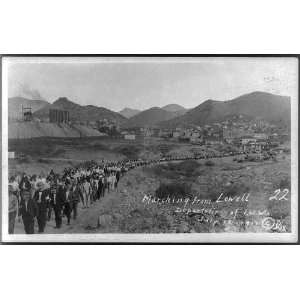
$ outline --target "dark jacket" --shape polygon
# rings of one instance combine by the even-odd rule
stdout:
[[[58,190],[56,193],[50,193],[49,198],[50,196],[50,205],[55,209],[62,209],[63,205],[63,201],[61,193],[60,194]]]
[[[80,198],[82,198],[82,192],[80,188],[78,188],[80,187],[76,185],[75,190],[74,188],[74,191],[72,187],[71,191],[72,189],[71,202],[76,203],[78,203]]]
[[[22,191],[23,190],[27,190],[28,192],[31,188],[31,184],[28,178],[26,177],[22,177],[22,178],[19,185],[19,189]]]
[[[69,191],[68,198],[66,196],[67,189],[65,188],[63,188],[60,192],[60,199],[64,205],[67,203],[72,203],[73,201],[73,193],[70,189]]]
[[[36,191],[33,198],[37,205],[38,209],[38,217],[42,216],[46,216],[48,205],[49,207],[49,200],[46,198],[50,195],[49,194],[48,190],[45,190],[41,192],[41,200],[39,203],[39,191]]]
[[[64,188],[61,186],[60,185],[57,189],[56,194],[56,203],[55,208],[59,209],[63,208],[64,202]]]
[[[30,194],[29,194],[25,196],[24,196],[20,203],[19,214],[25,219],[32,219],[32,220],[37,216],[38,212],[38,208],[36,203],[30,196]]]

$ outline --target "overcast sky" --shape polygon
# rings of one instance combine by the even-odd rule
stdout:
[[[91,104],[108,108],[117,111],[127,107],[139,109],[145,109],[155,106],[162,106],[172,103],[176,103],[188,108],[195,107],[207,99],[222,100],[228,100],[247,93],[259,90],[293,97],[297,95],[297,60],[293,58],[143,58],[79,58],[19,58],[8,58],[8,97],[21,96],[37,99],[42,98],[53,103],[58,97],[66,97],[70,100],[82,105]]]

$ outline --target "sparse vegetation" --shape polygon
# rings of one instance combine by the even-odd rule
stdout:
[[[49,164],[51,161],[47,159],[46,159],[41,158],[37,160],[38,162],[43,163]]]
[[[276,189],[290,189],[290,154],[284,154],[286,157],[284,162],[280,156],[277,162],[266,161],[262,163],[253,163],[243,159],[243,164],[233,163],[231,157],[203,160],[192,160],[173,162],[165,162],[152,166],[140,168],[129,173],[134,172],[134,176],[128,175],[121,179],[118,188],[119,197],[109,193],[99,204],[101,208],[106,205],[105,214],[110,215],[109,219],[111,223],[108,227],[97,227],[97,223],[93,224],[90,218],[76,227],[83,231],[85,227],[87,232],[124,232],[128,233],[181,232],[217,232],[227,230],[244,230],[245,226],[238,224],[228,229],[222,220],[223,216],[213,217],[219,222],[215,223],[209,221],[211,214],[175,214],[176,205],[144,205],[140,202],[144,194],[150,194],[159,198],[174,197],[183,198],[197,195],[199,199],[205,199],[216,200],[222,192],[224,197],[233,197],[250,192],[249,209],[258,208],[268,210],[273,218],[283,220],[286,224],[290,224],[290,201],[277,202],[268,200]],[[156,158],[161,153],[177,155],[198,153],[198,147],[179,144],[175,145],[159,141],[145,146],[138,141],[126,141],[119,139],[98,138],[82,139],[38,139],[34,141],[18,141],[18,145],[10,142],[10,152],[18,149],[20,153],[25,149],[23,163],[18,159],[9,161],[13,170],[13,163],[18,163],[17,171],[36,168],[37,175],[48,163],[47,168],[56,170],[71,164],[69,153],[74,157],[73,165],[78,167],[77,152],[91,150],[102,154],[87,159],[108,159],[111,153],[123,159],[125,157],[133,159],[138,158],[143,154],[147,160],[159,144]],[[215,202],[211,204],[217,207],[221,212],[234,210],[242,205],[233,203],[224,205]],[[58,156],[65,155],[64,161],[47,160],[51,155]],[[91,164],[90,160],[79,165],[87,167]],[[90,214],[100,214],[97,209]],[[258,225],[254,230],[262,230]],[[92,228],[86,225],[91,222]],[[33,160],[36,165],[32,164]]]
[[[291,185],[290,178],[288,177],[284,177],[286,178],[279,179],[279,183],[278,181],[274,184],[274,188],[277,189],[277,188],[282,189],[289,189],[290,191],[291,187]]]
[[[192,193],[191,192],[191,186],[184,182],[173,182],[171,183],[161,183],[157,190],[155,192],[155,196],[161,199],[167,198],[169,195],[169,197],[180,198],[190,197]]]
[[[206,166],[214,166],[215,164],[213,161],[209,160],[208,159],[205,163]]]
[[[137,159],[139,156],[140,151],[141,153],[142,148],[137,145],[121,145],[119,146],[118,146],[113,149],[114,151],[119,153],[125,156],[130,159]]]
[[[27,156],[23,156],[17,159],[18,163],[29,163],[30,161],[30,160]]]
[[[156,210],[151,210],[144,208],[145,209],[138,208],[140,209],[135,209],[131,211],[128,215],[123,218],[120,223],[120,228],[122,232],[133,233],[152,233],[169,232],[172,228],[174,224],[174,217],[169,213],[164,211]]]
[[[149,172],[152,172],[157,176],[170,179],[177,180],[181,178],[190,179],[194,179],[198,176],[202,174],[203,170],[200,169],[201,164],[194,160],[190,160],[192,161],[185,161],[178,163],[172,163],[157,165],[151,168]]]
[[[233,197],[237,195],[241,195],[249,192],[250,191],[250,187],[247,183],[240,181],[242,182],[237,182],[233,183],[226,187],[225,187],[223,191],[224,195],[224,196]]]

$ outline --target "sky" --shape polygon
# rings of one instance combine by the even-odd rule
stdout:
[[[70,100],[81,105],[95,105],[118,111],[126,107],[143,110],[155,106],[162,106],[172,103],[176,103],[187,108],[193,108],[208,99],[224,101],[255,91],[264,91],[297,98],[298,68],[298,61],[294,58],[193,58],[92,58],[88,57],[84,58],[46,58],[41,57],[37,58],[6,58],[8,67],[8,97],[22,96],[31,99],[44,99],[51,103],[61,97],[66,97]]]

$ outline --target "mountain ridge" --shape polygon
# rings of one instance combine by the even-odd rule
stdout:
[[[52,103],[46,106],[35,112],[34,115],[36,117],[43,120],[48,119],[49,113],[49,109],[55,109],[68,110],[70,114],[70,121],[79,121],[83,122],[90,121],[96,121],[105,118],[109,120],[118,123],[126,122],[126,118],[116,112],[110,110],[106,108],[92,105],[87,105],[83,106],[76,103],[72,101],[65,97],[61,97]]]
[[[141,110],[129,108],[127,107],[123,108],[121,111],[117,112],[127,118],[130,118],[139,113],[142,112]]]
[[[167,111],[159,107],[152,107],[148,109],[143,111],[136,115],[130,118],[124,123],[124,127],[130,128],[131,127],[138,127],[153,126],[162,121],[165,121],[175,117],[177,115],[172,112]]]
[[[168,111],[173,112],[186,111],[187,109],[182,106],[178,104],[171,103],[171,104],[166,105],[162,107],[161,108]]]
[[[225,120],[229,115],[243,115],[254,118],[261,118],[271,122],[282,122],[286,124],[290,123],[290,113],[291,109],[290,104],[290,97],[278,95],[264,92],[256,91],[251,93],[245,94],[230,100],[224,101],[220,101],[209,99],[203,102],[194,108],[188,111],[183,115],[169,120],[163,121],[158,124],[160,127],[171,128],[183,125],[196,125],[200,126],[211,123]]]

